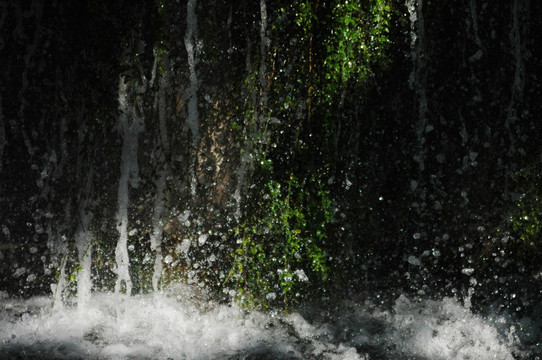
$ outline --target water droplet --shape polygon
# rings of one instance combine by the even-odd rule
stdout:
[[[203,234],[199,236],[198,240],[198,244],[201,246],[205,244],[207,240],[208,236],[207,234]]]
[[[421,264],[420,260],[416,257],[412,255],[410,255],[407,261],[412,265],[417,266],[421,266]]]

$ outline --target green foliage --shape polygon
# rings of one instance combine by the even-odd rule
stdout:
[[[540,249],[541,245],[539,239],[542,228],[542,173],[537,166],[532,166],[518,172],[514,178],[516,185],[521,192],[521,195],[517,203],[517,208],[511,219],[512,228],[523,242],[526,245]]]
[[[235,251],[233,265],[225,283],[236,290],[238,300],[248,307],[258,306],[266,308],[281,303],[286,307],[292,304],[308,289],[310,282],[314,283],[318,279],[326,279],[328,268],[323,247],[326,237],[326,224],[332,220],[331,202],[326,191],[321,187],[314,193],[310,192],[308,184],[302,184],[292,175],[287,181],[282,184],[275,180],[270,180],[259,194],[260,200],[255,208],[256,213],[246,217],[245,222],[235,229],[239,245]]]
[[[336,4],[332,11],[332,29],[326,42],[327,46],[327,55],[324,61],[324,77],[326,85],[324,95],[328,103],[337,92],[351,83],[356,84],[363,84],[373,73],[376,67],[385,66],[388,62],[386,51],[390,43],[389,32],[391,17],[391,11],[389,2],[384,0],[375,0],[370,3],[358,0],[340,2]]]

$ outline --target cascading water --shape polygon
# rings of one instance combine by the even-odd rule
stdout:
[[[527,359],[542,355],[542,310],[535,263],[540,257],[536,226],[521,233],[521,222],[539,218],[536,206],[518,216],[517,209],[538,202],[538,156],[529,140],[539,138],[540,124],[524,120],[538,108],[537,61],[528,48],[536,43],[527,14],[530,8],[541,9],[532,1],[512,0],[508,6],[473,0],[458,3],[405,0],[287,2],[241,1],[134,2],[127,11],[108,1],[86,2],[8,1],[0,6],[0,58],[7,64],[0,74],[0,358],[108,359],[293,358],[344,359]],[[531,173],[526,186],[500,199],[501,182],[518,182]],[[316,281],[315,262],[329,278]],[[336,78],[333,72],[347,69],[352,76]],[[283,259],[296,263],[292,275]],[[510,10],[505,17],[492,8]]]
[[[415,130],[418,140],[419,151],[414,157],[415,162],[417,163],[421,172],[425,169],[425,141],[426,143],[425,135],[428,130],[427,114],[428,110],[428,101],[426,91],[426,81],[425,77],[427,76],[425,65],[425,28],[423,10],[423,0],[416,1],[414,0],[407,0],[406,5],[409,13],[410,25],[410,35],[411,39],[410,43],[412,63],[412,69],[409,80],[409,84],[416,94],[416,98],[418,122]]]
[[[151,250],[155,252],[155,258],[152,279],[152,286],[155,291],[159,291],[159,281],[161,277],[163,268],[162,245],[163,225],[162,218],[164,210],[164,199],[166,195],[166,189],[167,169],[166,158],[165,154],[169,152],[169,137],[166,124],[166,90],[168,87],[168,73],[165,73],[160,80],[158,95],[158,100],[159,130],[159,144],[156,148],[158,153],[156,160],[161,167],[158,171],[158,178],[156,182],[156,191],[153,216],[153,229],[150,238],[150,244]]]
[[[120,233],[115,252],[116,269],[117,277],[115,288],[115,293],[119,294],[122,288],[128,296],[131,294],[132,287],[132,283],[129,272],[128,237],[128,210],[130,202],[129,199],[129,185],[137,189],[139,180],[137,157],[138,141],[139,134],[143,131],[143,119],[136,112],[134,105],[128,103],[134,100],[129,97],[125,78],[121,76],[119,83],[119,93],[118,97],[120,114],[119,117],[119,129],[122,133],[123,141],[121,160],[121,168],[118,192],[117,231]]]
[[[2,106],[2,98],[0,95],[0,173],[2,170],[2,166],[3,160],[2,162],[4,150],[6,143],[6,139],[5,128],[3,111]]]
[[[511,89],[511,94],[506,116],[505,127],[509,133],[510,146],[508,152],[511,157],[517,150],[515,144],[515,140],[518,136],[514,130],[518,115],[518,109],[521,103],[524,89],[525,75],[525,69],[523,57],[524,48],[523,50],[521,35],[521,13],[526,10],[524,9],[525,5],[522,0],[514,0],[512,6],[512,24],[509,35],[509,40],[511,44],[511,51],[514,62],[514,74]]]
[[[253,109],[253,118],[247,118],[244,121],[250,124],[247,136],[249,140],[241,150],[239,165],[237,172],[237,182],[235,191],[233,195],[235,202],[235,217],[239,221],[241,214],[241,209],[245,184],[247,175],[247,169],[252,168],[252,161],[254,161],[255,149],[251,147],[254,139],[262,138],[266,136],[261,129],[268,119],[264,116],[267,106],[268,99],[267,88],[268,81],[266,77],[267,69],[266,71],[267,55],[269,48],[269,40],[267,34],[267,6],[265,0],[260,0],[259,6],[260,14],[260,61],[258,75],[258,84],[255,83],[255,79],[251,77],[249,80],[250,87],[252,89],[251,98]],[[247,73],[252,73],[252,63],[249,55],[247,55],[246,63]],[[247,37],[247,48],[251,50],[252,44]]]
[[[193,146],[196,146],[200,137],[198,127],[198,79],[196,70],[197,60],[196,54],[198,45],[197,42],[197,16],[195,12],[197,0],[190,0],[187,2],[186,31],[184,42],[187,53],[187,60],[189,68],[189,78],[190,84],[187,90],[187,106],[188,112],[187,123],[192,133]]]
[[[85,309],[90,299],[92,283],[91,277],[92,255],[92,244],[93,236],[90,230],[90,226],[93,214],[88,209],[90,202],[90,197],[94,174],[91,167],[86,176],[83,189],[83,193],[79,201],[79,206],[78,210],[79,222],[75,242],[77,248],[78,260],[80,266],[77,275],[77,303],[80,309]]]
[[[186,10],[186,31],[184,39],[184,43],[187,54],[187,59],[189,70],[189,80],[190,84],[187,90],[187,117],[186,122],[192,133],[192,146],[196,148],[200,139],[198,124],[199,115],[198,108],[198,86],[199,88],[196,66],[198,61],[196,54],[198,50],[197,29],[196,0],[188,0]],[[197,162],[196,164],[197,157],[194,157],[191,182],[190,184],[192,197],[196,195],[196,191],[197,181],[196,176]]]

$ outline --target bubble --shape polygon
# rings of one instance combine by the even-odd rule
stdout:
[[[416,257],[412,255],[410,255],[407,260],[411,265],[417,266],[421,266],[421,261]]]
[[[14,272],[13,277],[18,278],[26,273],[26,268],[22,267],[20,268],[19,268]]]

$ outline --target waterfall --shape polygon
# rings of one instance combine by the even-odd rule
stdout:
[[[472,25],[473,30],[474,34],[475,43],[480,50],[483,47],[481,39],[479,35],[478,19],[477,14],[476,4],[476,0],[470,0],[470,9]]]
[[[523,93],[525,82],[525,68],[524,64],[520,25],[521,24],[520,13],[523,2],[522,0],[514,0],[512,7],[512,26],[510,30],[509,37],[512,47],[511,47],[514,60],[514,75],[512,84],[510,101],[507,109],[507,113],[505,121],[505,127],[509,133],[510,147],[509,145],[508,155],[512,155],[516,152],[515,145],[514,125],[517,120],[518,115],[517,112],[519,104],[522,102]]]
[[[124,282],[126,294],[130,296],[131,292],[132,284],[129,273],[129,258],[127,246],[128,234],[129,185],[137,189],[138,185],[138,166],[137,159],[138,137],[139,133],[143,131],[143,119],[137,114],[133,105],[128,103],[132,99],[128,99],[128,90],[123,76],[121,76],[119,82],[118,98],[120,114],[119,117],[119,126],[123,136],[123,142],[121,158],[121,167],[118,191],[117,229],[119,233],[119,237],[115,252],[117,278],[115,286],[115,293],[119,293]]]
[[[184,42],[187,53],[187,58],[189,69],[189,75],[190,85],[187,90],[187,104],[188,116],[186,122],[192,133],[192,145],[196,148],[200,137],[198,127],[198,120],[199,116],[198,111],[198,81],[196,69],[197,60],[196,56],[197,46],[197,16],[195,12],[196,4],[196,0],[188,0],[187,5],[186,24],[187,22],[186,32]],[[196,179],[197,163],[197,156],[195,156],[192,170],[191,189],[191,195],[196,196],[196,187],[197,183]]]
[[[266,35],[267,29],[267,10],[265,0],[260,0],[260,14],[261,18],[260,27],[260,68],[259,72],[260,90],[260,105],[263,111],[267,104],[267,96],[266,92],[267,86],[266,61],[268,48],[270,42]]]
[[[155,291],[160,290],[158,285],[162,272],[162,249],[161,244],[163,229],[161,219],[164,208],[164,200],[166,187],[167,169],[165,153],[169,151],[169,140],[166,123],[166,90],[168,86],[168,74],[166,71],[161,78],[158,96],[159,126],[159,141],[160,145],[157,147],[159,153],[156,159],[160,167],[159,173],[159,177],[156,183],[156,193],[155,197],[153,219],[152,218],[153,230],[150,239],[151,250],[156,252],[152,280],[152,284]]]
[[[63,307],[62,294],[63,296],[64,287],[66,283],[66,274],[65,270],[68,250],[64,240],[58,243],[60,244],[55,244],[55,249],[58,254],[62,255],[60,259],[60,265],[58,271],[58,279],[57,283],[51,284],[51,289],[53,296],[53,310],[62,309]]]
[[[187,103],[188,115],[187,122],[193,137],[193,145],[196,146],[199,141],[198,122],[198,99],[197,95],[198,91],[198,80],[196,70],[197,59],[195,54],[197,49],[195,47],[197,44],[196,36],[197,30],[197,15],[195,14],[196,0],[188,0],[187,5],[187,13],[186,17],[187,27],[184,42],[187,53],[187,59],[189,67],[189,75],[190,85],[187,91],[188,105]]]
[[[414,0],[407,0],[406,4],[409,13],[411,42],[410,41],[411,55],[413,65],[409,80],[410,87],[415,91],[418,109],[418,122],[416,130],[418,141],[419,151],[413,158],[419,165],[419,170],[422,171],[425,169],[425,153],[424,149],[425,137],[425,133],[427,125],[427,119],[428,103],[425,82],[426,84],[425,63],[425,27],[423,13],[423,0],[416,1]]]
[[[83,310],[88,302],[92,285],[91,276],[92,252],[92,234],[89,229],[90,224],[94,215],[88,209],[89,206],[94,173],[92,167],[88,171],[83,189],[83,193],[79,200],[79,205],[78,212],[79,218],[75,241],[78,254],[79,269],[77,275],[77,287],[78,307]]]
[[[251,132],[248,137],[248,142],[241,151],[240,160],[240,164],[237,173],[237,183],[233,198],[236,203],[234,215],[237,221],[239,221],[241,214],[242,193],[245,186],[247,167],[250,167],[253,156],[251,148],[253,141],[259,136],[259,124],[265,122],[265,117],[261,116],[265,111],[268,99],[267,92],[266,64],[267,58],[267,54],[270,42],[267,36],[267,9],[265,0],[260,0],[260,64],[258,82],[259,80],[259,90],[257,95],[253,90],[251,100],[254,107],[254,118],[253,127],[249,128]],[[252,44],[249,37],[247,37],[247,48],[246,67],[251,89],[254,85],[251,75],[252,71],[252,65],[250,56]]]
[[[6,143],[6,135],[5,128],[3,111],[2,104],[2,97],[0,94],[0,172],[2,172],[3,164],[3,156],[4,150]]]
[[[6,133],[4,119],[3,106],[2,99],[3,101],[2,94],[0,94],[0,173],[2,172],[3,166],[3,158],[4,150],[6,143]],[[4,8],[0,17],[0,31],[4,26],[4,24],[7,17],[8,12]]]
[[[472,28],[472,32],[477,49],[469,58],[469,62],[473,63],[480,60],[484,54],[483,47],[479,32],[478,19],[477,13],[476,0],[470,0],[470,20],[468,22]],[[475,94],[474,101],[477,102],[481,102],[482,98],[480,89],[478,85],[479,83],[476,73],[473,70],[472,75],[472,83],[474,87]]]

